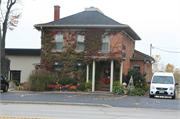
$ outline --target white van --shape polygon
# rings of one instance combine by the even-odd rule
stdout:
[[[152,78],[151,83],[149,82],[151,84],[150,87],[149,97],[152,98],[155,96],[172,96],[172,99],[175,99],[176,89],[176,87],[175,86],[179,84],[177,82],[176,84],[174,78],[173,73],[167,73],[161,72],[157,72],[156,74],[155,72]]]

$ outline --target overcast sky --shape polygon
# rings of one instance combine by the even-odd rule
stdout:
[[[11,31],[8,30],[6,42],[6,48],[41,48],[40,37],[41,33],[34,29],[33,25],[36,24],[49,22],[54,20],[54,5],[60,5],[60,18],[61,18],[75,14],[84,11],[84,9],[93,6],[99,8],[105,15],[113,19],[122,24],[127,24],[139,35],[142,40],[140,41],[136,41],[135,49],[144,53],[150,56],[150,44],[156,48],[152,49],[152,55],[161,55],[161,60],[166,66],[168,62],[169,63],[173,64],[176,68],[180,68],[180,53],[176,53],[164,52],[167,51],[176,52],[180,52],[180,0],[21,0],[23,5],[18,6],[18,12],[22,12],[22,16],[19,22],[18,27]],[[157,48],[162,49],[163,51],[156,49]]]

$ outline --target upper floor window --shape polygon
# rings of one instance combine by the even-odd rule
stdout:
[[[141,66],[139,65],[133,65],[132,68],[137,70],[141,72]]]
[[[110,42],[110,37],[111,36],[107,35],[103,37],[102,40],[101,51],[109,52]]]
[[[84,39],[85,41],[84,37],[86,36],[81,35],[77,35],[77,51],[83,51],[84,49]]]
[[[63,34],[57,34],[53,37],[55,38],[54,43],[55,41],[55,50],[58,51],[63,51],[63,40],[64,42],[63,38]]]

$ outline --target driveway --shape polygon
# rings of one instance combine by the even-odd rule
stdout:
[[[144,108],[161,109],[176,110],[180,110],[180,101],[179,99],[171,100],[173,99],[163,98],[150,98],[146,96],[131,96],[123,95],[103,94],[83,93],[78,93],[76,92],[72,93],[52,92],[8,92],[6,93],[1,93],[0,98],[1,101],[8,101],[12,102],[14,101],[18,101],[25,102],[23,101],[37,102],[41,102],[45,103],[45,102],[49,103],[49,102],[66,103],[75,103],[80,104],[78,103],[89,104],[104,104],[109,105],[113,107],[121,107],[140,108]]]

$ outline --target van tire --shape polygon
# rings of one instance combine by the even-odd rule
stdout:
[[[6,84],[3,90],[3,92],[7,92],[8,90],[8,86]]]
[[[172,99],[175,99],[176,98],[175,91],[174,92],[174,96],[173,94]]]
[[[149,93],[149,98],[154,98],[154,95],[150,95]]]

